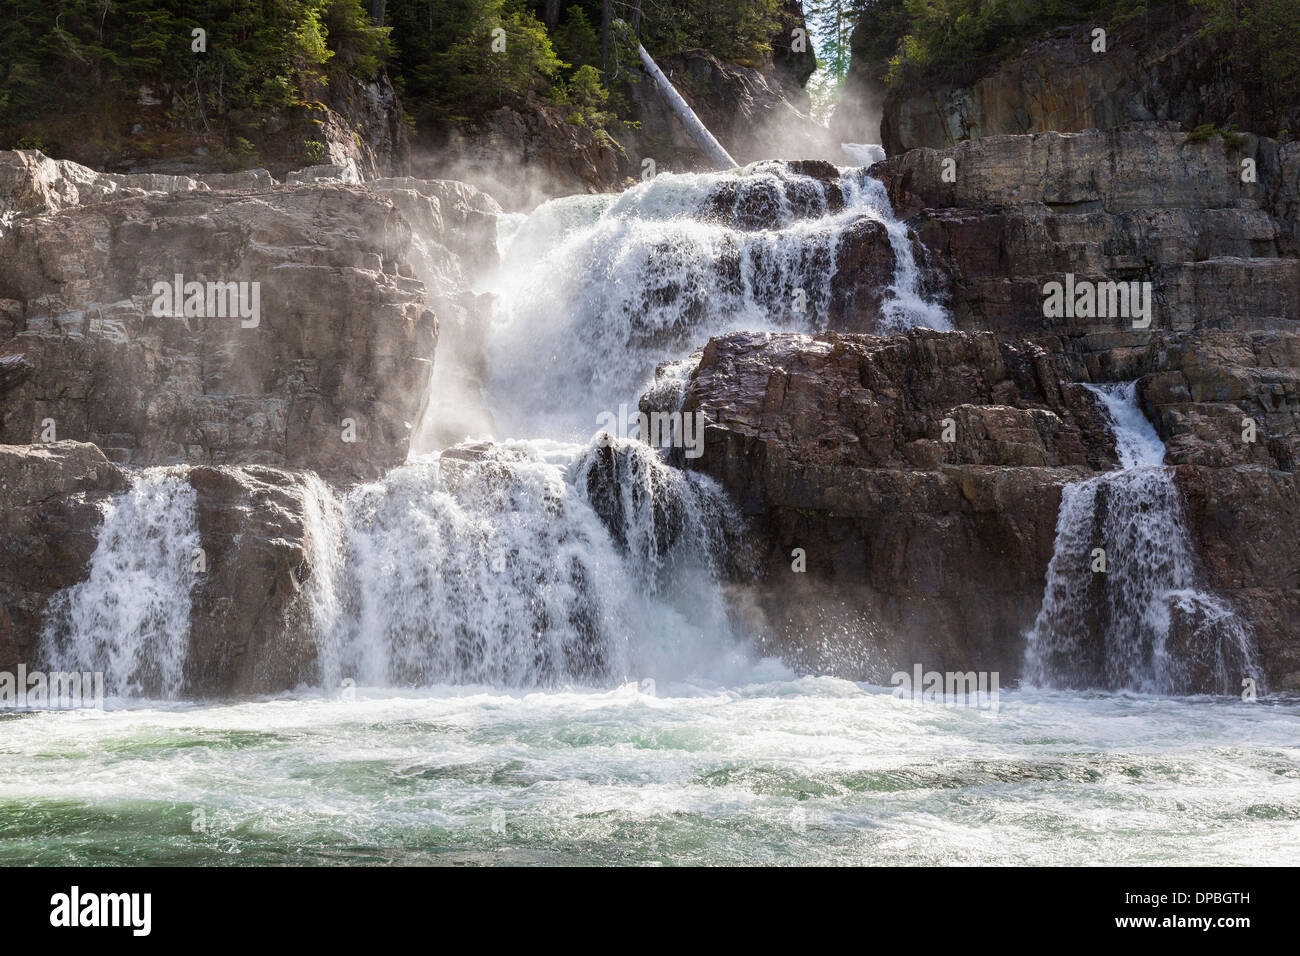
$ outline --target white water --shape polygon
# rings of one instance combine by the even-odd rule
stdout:
[[[1170,470],[1163,467],[1164,446],[1138,405],[1135,382],[1092,389],[1110,415],[1121,467],[1116,471],[1064,487],[1056,529],[1056,540],[1039,613],[1027,641],[1025,679],[1038,686],[1121,689],[1158,694],[1238,693],[1245,677],[1263,685],[1250,632],[1221,598],[1200,589],[1181,497]],[[1106,571],[1092,570],[1097,547],[1105,551]]]
[[[869,167],[886,159],[886,154],[882,146],[875,144],[841,143],[841,148],[851,165],[859,167]]]
[[[211,706],[141,704],[102,712],[45,713],[0,720],[1,864],[541,864],[1106,865],[1300,864],[1300,752],[1296,702],[1242,703],[1004,690],[997,713],[899,700],[885,690],[828,678],[736,683],[725,689],[669,696],[638,691],[636,686],[515,693],[480,686],[358,692],[355,701],[300,695]]]
[[[660,175],[617,195],[567,197],[544,204],[521,223],[511,218],[503,224],[505,259],[498,288],[499,308],[488,344],[489,398],[502,436],[546,435],[573,440],[589,438],[599,414],[635,400],[648,387],[656,364],[683,358],[713,335],[732,330],[809,332],[825,327],[834,294],[838,248],[847,231],[864,218],[885,224],[897,262],[882,328],[887,331],[916,325],[950,328],[945,312],[918,292],[920,278],[905,226],[894,218],[882,185],[854,168],[842,170],[839,183],[845,199],[843,210],[832,214],[824,183],[778,164],[760,163],[729,173]]]
[[[616,440],[610,445],[567,446],[542,441],[489,444],[415,460],[338,500],[328,493],[312,511],[309,533],[323,559],[311,585],[321,638],[323,686],[335,688],[348,679],[365,686],[417,686],[478,683],[501,687],[555,686],[574,681],[599,685],[633,678],[666,681],[708,680],[749,663],[730,630],[715,573],[715,556],[722,547],[721,526],[734,519],[725,498],[710,479],[672,469],[640,441]]]
[[[106,693],[117,695],[146,694],[171,700],[181,693],[188,645],[194,554],[200,543],[195,520],[195,492],[181,469],[154,468],[133,475],[131,488],[108,503],[86,580],[55,595],[47,612],[40,655],[49,670],[103,672]]]

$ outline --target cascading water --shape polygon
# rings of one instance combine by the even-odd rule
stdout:
[[[885,150],[880,145],[860,143],[841,143],[841,149],[852,165],[862,167],[869,167],[886,159]]]
[[[894,219],[883,186],[853,168],[822,180],[770,162],[726,174],[661,176],[616,195],[550,201],[527,217],[503,216],[498,233],[505,264],[497,278],[500,310],[489,337],[489,404],[503,431],[548,437],[467,445],[412,459],[380,480],[340,495],[319,480],[309,480],[303,516],[312,567],[307,596],[317,637],[320,681],[330,689],[349,679],[366,686],[423,686],[448,683],[517,687],[607,683],[633,677],[708,682],[747,672],[753,663],[732,633],[718,572],[724,556],[736,552],[722,532],[740,524],[717,485],[700,475],[673,468],[646,442],[593,434],[601,413],[635,404],[659,363],[670,360],[653,387],[681,392],[693,366],[684,357],[713,334],[734,328],[814,330],[825,323],[832,305],[839,244],[864,217],[886,227],[897,267],[884,304],[883,327],[948,326],[943,310],[923,299],[906,227]],[[123,693],[178,694],[188,633],[193,493],[181,477],[146,473],[109,514],[89,580],[61,597],[51,618],[50,646],[59,661],[109,670],[109,686]]]
[[[795,172],[783,164],[759,163],[733,172],[713,174],[663,174],[617,195],[568,197],[543,204],[524,222],[509,221],[497,316],[489,342],[490,395],[505,434],[547,434],[585,440],[599,412],[636,398],[659,362],[681,358],[715,334],[736,329],[812,331],[825,327],[832,310],[839,247],[847,233],[865,217],[885,225],[896,260],[896,273],[884,306],[884,330],[916,326],[950,328],[942,307],[925,300],[906,226],[894,218],[883,185],[858,169],[843,169],[833,182]]]
[[[309,510],[309,535],[322,552],[312,587],[321,645],[322,681],[329,687],[348,677],[367,685],[459,683],[523,686],[605,682],[633,675],[685,681],[746,665],[730,627],[718,575],[723,528],[739,525],[721,491],[707,478],[670,467],[645,442],[602,436],[588,441],[600,412],[635,403],[661,359],[687,353],[712,333],[730,328],[816,327],[828,310],[842,232],[864,216],[885,224],[898,262],[886,323],[947,325],[941,310],[923,300],[905,226],[894,221],[882,185],[846,169],[835,186],[776,164],[760,164],[737,173],[659,177],[618,196],[578,197],[548,202],[528,217],[502,217],[498,237],[504,260],[497,290],[501,307],[489,341],[490,404],[498,424],[555,439],[483,442],[412,460],[381,480],[335,500],[323,487]],[[685,359],[662,371],[655,388],[681,390],[692,367]],[[802,289],[808,311],[791,312],[788,299]]]
[[[156,468],[133,475],[131,488],[108,502],[86,580],[60,592],[52,599],[42,636],[41,656],[51,671],[103,672],[106,692],[119,696],[143,694],[170,699],[180,695],[189,640],[191,589],[196,579],[193,564],[200,543],[195,517],[195,493],[182,471]]]
[[[1196,588],[1196,571],[1180,495],[1170,470],[1163,467],[1164,446],[1138,405],[1135,382],[1092,388],[1111,418],[1120,466],[1116,471],[1064,487],[1041,609],[1028,636],[1025,671],[1028,682],[1040,686],[1117,689],[1160,694],[1237,693],[1243,677],[1259,677],[1251,634],[1224,601]],[[1104,552],[1106,571],[1093,571],[1097,548]]]
[[[540,441],[460,446],[439,456],[417,459],[338,500],[327,494],[310,510],[309,533],[325,556],[311,586],[321,638],[322,683],[336,688],[343,678],[374,686],[450,683],[516,687],[621,680],[633,674],[690,679],[733,653],[726,618],[713,573],[716,542],[730,506],[713,481],[668,467],[646,444],[628,440],[594,441],[584,448]]]

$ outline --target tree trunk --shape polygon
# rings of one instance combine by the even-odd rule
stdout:
[[[639,38],[639,32],[642,15],[642,0],[634,0],[631,21],[631,31]]]
[[[721,170],[730,169],[738,165],[735,161],[713,136],[663,73],[644,48],[639,45],[638,51],[643,67],[655,82],[661,95],[670,109],[708,158]]]
[[[560,0],[545,0],[544,15],[544,22],[548,30],[553,29],[557,26],[560,12]]]
[[[601,62],[602,72],[608,74],[610,45],[613,15],[613,0],[602,0],[601,48]]]
[[[386,0],[370,0],[369,6],[371,19],[374,24],[379,26],[383,25],[386,12]]]

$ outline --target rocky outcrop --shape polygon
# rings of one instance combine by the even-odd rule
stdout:
[[[815,336],[735,334],[714,338],[698,355],[680,408],[705,414],[704,456],[677,463],[709,473],[731,493],[747,516],[761,557],[740,605],[751,610],[765,649],[809,670],[879,681],[918,662],[937,670],[997,670],[1006,682],[1020,675],[1026,635],[1038,611],[1054,542],[1062,486],[1117,467],[1109,423],[1090,394],[1069,378],[1137,378],[1143,404],[1167,445],[1166,460],[1182,493],[1202,581],[1248,624],[1260,654],[1263,684],[1275,691],[1300,688],[1300,648],[1293,637],[1300,573],[1292,554],[1300,500],[1295,468],[1300,419],[1300,334],[1267,331],[1158,333],[1118,366],[989,333],[937,333],[919,330],[891,338],[830,334]],[[1252,441],[1242,432],[1247,418],[1257,429]]]
[[[879,682],[917,661],[937,669],[984,669],[1018,674],[1025,630],[1034,620],[1052,547],[1061,486],[1115,464],[1113,439],[1087,390],[1063,380],[1050,353],[1029,343],[1001,342],[993,335],[915,331],[891,338],[829,334],[814,336],[735,334],[710,340],[687,387],[683,411],[702,411],[707,421],[704,455],[686,463],[716,478],[740,504],[766,550],[748,603],[760,609],[766,649],[808,668]]]
[[[228,192],[186,178],[105,175],[30,153],[0,153],[0,199],[11,225],[0,237],[0,440],[16,444],[53,437],[92,441],[118,462],[131,465],[255,463],[313,470],[336,479],[370,479],[403,460],[425,411],[440,314],[463,337],[472,337],[486,317],[468,287],[470,271],[495,267],[495,203],[465,184],[380,180],[373,189],[328,182],[278,188],[253,175]],[[154,291],[156,282],[172,287],[176,277],[204,284],[189,316],[172,317],[174,296]],[[246,283],[245,313],[237,313],[227,283]]]
[[[1139,380],[1144,408],[1166,444],[1166,464],[1222,468],[1250,466],[1293,472],[1300,466],[1300,332],[1206,332],[1163,336],[1133,354],[1127,368],[1105,370],[1105,376]]]
[[[0,437],[14,444],[38,439],[52,421],[59,437],[93,441],[125,464],[252,462],[310,468],[333,476],[370,477],[404,459],[412,423],[419,420],[438,327],[406,260],[410,230],[391,203],[356,188],[318,186],[254,196],[219,194],[157,195],[71,209],[18,222],[0,241],[0,296],[18,318],[2,346],[8,359],[27,371],[5,397]],[[194,303],[200,315],[173,317],[169,291],[159,301],[156,283],[171,287],[175,278],[205,284]],[[247,283],[246,311],[234,315],[233,301],[208,303],[207,283]]]
[[[132,98],[110,89],[65,112],[35,117],[25,128],[41,142],[43,149],[91,167],[122,173],[183,175],[196,178],[227,173],[242,166],[262,166],[281,179],[291,170],[314,164],[353,164],[363,178],[409,174],[410,143],[402,107],[387,75],[382,69],[371,79],[340,72],[304,98],[282,107],[232,115],[195,116],[193,93],[155,83],[141,85]]]
[[[498,266],[496,238],[497,217],[504,211],[492,197],[466,183],[453,180],[422,180],[411,177],[378,178],[367,184],[370,189],[393,200],[421,239],[438,243],[463,261],[467,270],[485,274]]]
[[[1069,337],[1130,329],[1121,316],[1053,317],[1044,314],[1046,283],[1065,282],[1067,273],[1092,282],[1131,281],[1152,283],[1153,309],[1151,329],[1286,327],[1300,319],[1300,260],[1296,244],[1295,176],[1300,167],[1300,145],[1248,137],[1238,151],[1221,140],[1195,141],[1169,124],[1143,124],[1102,132],[991,137],[943,150],[918,149],[888,160],[873,170],[885,183],[897,213],[907,218],[950,278],[952,317],[957,327],[993,329],[1019,335],[1045,333]],[[1243,180],[1246,159],[1252,164],[1256,178]]]
[[[54,212],[68,207],[113,199],[145,195],[152,192],[176,192],[210,189],[208,182],[188,177],[154,174],[126,175],[100,172],[67,160],[54,160],[35,150],[0,151],[0,232],[19,215]]]
[[[0,543],[0,671],[14,672],[19,663],[33,664],[45,608],[53,594],[82,580],[95,547],[104,501],[127,486],[127,478],[96,446],[87,443],[63,441],[49,444],[16,446],[0,444]]]
[[[318,653],[309,594],[313,552],[308,514],[322,496],[320,478],[256,465],[237,468],[196,467],[183,473],[195,490],[194,515],[203,557],[192,591],[184,686],[187,697],[278,692],[314,678]],[[52,596],[88,577],[106,502],[129,486],[129,477],[89,443],[62,441],[35,445],[0,445],[0,493],[5,503],[0,533],[4,557],[0,564],[0,671],[13,672],[20,662],[34,669],[44,666],[42,640]]]
[[[326,553],[324,548],[313,548],[308,510],[323,501],[323,486],[315,476],[258,466],[232,468],[193,467],[187,477],[195,492],[196,521],[207,566],[192,591],[191,626],[184,678],[188,693],[197,696],[277,692],[316,679],[318,649],[310,591],[314,555]]]
[[[325,153],[333,163],[351,161],[364,180],[402,174],[410,171],[411,148],[405,115],[395,90],[386,73],[382,71],[370,80],[346,73],[332,73],[323,99],[329,118],[318,127],[324,132]]]

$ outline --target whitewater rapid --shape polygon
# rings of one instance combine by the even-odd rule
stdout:
[[[352,701],[300,694],[217,706],[134,704],[123,710],[34,715],[0,720],[5,746],[0,749],[0,864],[614,864],[1150,865],[1295,864],[1300,862],[1300,752],[1294,730],[1300,709],[1295,701],[1248,705],[1139,696],[1005,691],[997,713],[898,700],[887,691],[827,677],[750,682],[688,695],[652,695],[631,684],[609,689],[509,693],[481,686],[359,692]]]

